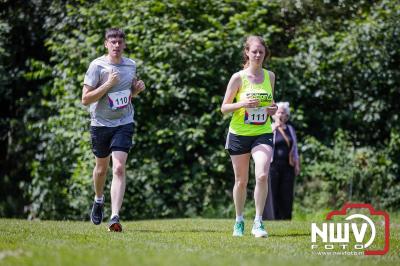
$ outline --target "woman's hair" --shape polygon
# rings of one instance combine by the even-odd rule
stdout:
[[[289,119],[290,116],[290,113],[289,102],[278,102],[277,104],[278,108],[283,108],[285,111]]]
[[[251,43],[255,41],[260,43],[260,44],[264,46],[265,50],[265,55],[263,63],[270,57],[270,52],[267,45],[266,44],[262,37],[253,35],[249,36],[248,36],[245,41],[243,47],[243,52],[242,50],[243,56],[243,67],[244,69],[248,67],[249,65],[249,58],[246,54],[247,51],[249,51],[250,45]]]
[[[125,39],[125,34],[122,29],[116,28],[110,28],[106,30],[105,34],[105,38],[106,40],[110,38],[120,38]]]

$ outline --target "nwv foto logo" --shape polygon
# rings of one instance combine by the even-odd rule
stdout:
[[[333,211],[328,214],[326,219],[331,220],[333,216],[346,216],[348,209],[368,209],[371,215],[357,214],[353,214],[344,218],[345,223],[337,222],[322,223],[322,226],[318,226],[315,222],[311,224],[311,242],[316,244],[311,245],[311,250],[316,250],[322,247],[325,250],[331,250],[335,249],[346,250],[353,250],[361,252],[363,251],[365,255],[383,255],[387,253],[389,249],[389,226],[390,228],[389,216],[386,212],[380,211],[375,211],[373,207],[369,204],[355,203],[346,203],[340,211]],[[383,216],[384,220],[385,232],[384,248],[379,250],[367,250],[374,242],[377,234],[375,224],[370,217],[374,216]],[[350,246],[350,233],[354,237],[356,244]],[[350,222],[356,219],[360,221],[361,218],[362,223]],[[319,239],[324,245],[319,244]],[[366,234],[367,230],[371,234]],[[369,238],[365,235],[370,235]]]

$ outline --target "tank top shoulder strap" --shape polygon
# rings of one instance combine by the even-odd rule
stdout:
[[[264,74],[264,80],[263,84],[264,82],[263,86],[264,85],[268,84],[272,86],[270,79],[269,73],[268,70],[264,69],[263,68]]]
[[[249,81],[247,76],[244,70],[240,70],[239,73],[239,74],[241,78],[242,84],[242,88],[244,88],[248,86],[249,85]]]

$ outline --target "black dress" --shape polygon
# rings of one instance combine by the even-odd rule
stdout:
[[[276,130],[274,138],[274,156],[270,166],[269,177],[269,189],[263,215],[263,219],[268,220],[290,220],[292,217],[293,195],[294,191],[294,175],[295,177],[294,168],[289,163],[289,154],[293,144],[293,140],[288,125],[284,131],[289,141],[290,147],[287,143],[279,130]]]

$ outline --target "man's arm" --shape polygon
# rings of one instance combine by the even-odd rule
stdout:
[[[136,96],[145,89],[145,85],[143,81],[142,80],[138,80],[134,79],[132,83],[131,92],[132,90],[132,98]]]
[[[103,97],[105,93],[117,83],[119,79],[118,72],[116,72],[112,70],[108,77],[108,80],[102,85],[97,88],[92,87],[85,84],[84,84],[82,92],[82,104],[86,106],[92,103],[97,101],[102,97]]]

